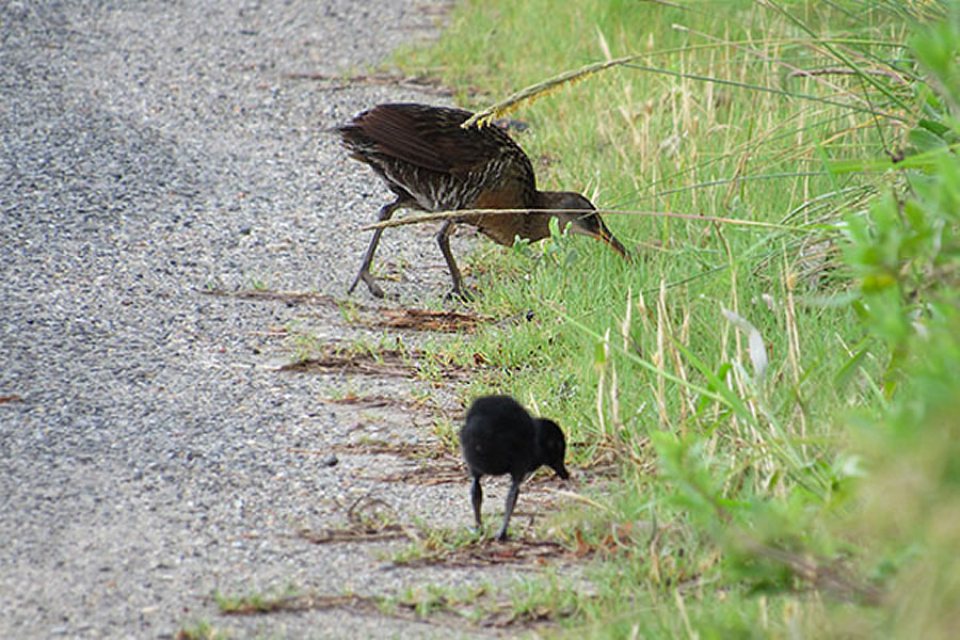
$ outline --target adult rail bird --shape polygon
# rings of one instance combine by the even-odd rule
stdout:
[[[538,191],[532,165],[526,154],[501,127],[491,126],[464,128],[460,126],[473,114],[465,110],[411,103],[380,104],[361,113],[337,129],[351,157],[367,164],[383,179],[396,197],[379,210],[379,221],[387,221],[399,207],[433,212],[469,209],[525,209],[525,213],[494,215],[469,215],[444,221],[436,237],[453,281],[452,294],[465,298],[461,274],[449,247],[449,236],[455,223],[470,224],[499,244],[511,247],[517,237],[534,242],[550,236],[549,219],[557,217],[561,230],[569,224],[570,231],[600,239],[626,259],[627,252],[602,221],[591,202],[578,192]],[[369,244],[360,269],[348,292],[352,293],[362,279],[373,296],[383,297],[383,291],[373,278],[370,269],[383,229],[377,228]]]

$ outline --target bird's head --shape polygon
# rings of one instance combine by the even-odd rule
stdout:
[[[606,226],[591,202],[581,194],[573,192],[539,192],[539,208],[553,210],[552,216],[558,218],[561,230],[569,225],[571,232],[592,237],[604,242],[624,258],[629,260],[629,256],[625,248]]]
[[[568,480],[569,474],[564,463],[566,444],[564,434],[558,425],[550,419],[537,419],[538,446],[540,454],[540,462],[554,470],[561,479]]]

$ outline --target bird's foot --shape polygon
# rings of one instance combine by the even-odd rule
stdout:
[[[376,283],[374,278],[370,272],[366,270],[361,270],[358,274],[348,290],[348,294],[352,294],[361,280],[366,284],[370,293],[375,297],[381,299],[385,297],[383,289]]]
[[[471,302],[474,298],[472,294],[465,288],[454,288],[445,295],[445,300],[449,301],[454,300],[466,303],[467,302]]]
[[[501,529],[496,536],[496,540],[500,542],[506,542],[509,536],[506,529]]]

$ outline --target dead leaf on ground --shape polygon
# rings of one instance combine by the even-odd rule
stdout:
[[[331,345],[323,348],[316,355],[279,367],[278,371],[291,372],[340,372],[344,373],[412,378],[416,376],[428,361],[439,370],[444,379],[458,379],[466,376],[470,373],[461,367],[457,367],[439,358],[430,356],[419,350],[403,350],[385,349],[374,352],[349,352]]]
[[[479,315],[446,310],[436,310],[401,308],[386,308],[380,310],[379,314],[364,321],[366,325],[394,328],[410,329],[422,331],[451,332],[473,332],[481,324],[492,322],[493,318]]]
[[[354,542],[376,542],[410,537],[400,525],[389,525],[376,529],[358,529],[350,527],[340,528],[329,528],[317,530],[302,529],[297,532],[297,537],[313,544],[328,544]]]
[[[324,402],[331,404],[356,406],[366,408],[402,407],[409,410],[436,413],[434,404],[429,396],[418,399],[402,396],[390,396],[374,394],[368,395],[361,395],[351,392],[346,395],[339,397],[324,398]]]
[[[382,595],[326,594],[309,593],[275,597],[241,599],[220,610],[223,615],[248,616],[336,609],[358,613],[426,623],[441,626],[455,622],[458,632],[462,632],[465,623],[469,626],[501,629],[514,628],[541,628],[569,616],[574,612],[563,610],[553,610],[546,606],[540,606],[533,609],[518,610],[512,601],[492,602],[482,593],[468,603],[433,594],[429,596],[429,607],[425,612],[422,599],[415,594],[397,598]],[[485,613],[482,617],[473,621],[465,617],[463,611],[466,606]],[[176,638],[185,640],[190,636],[178,634]]]
[[[349,301],[350,308],[359,314],[357,323],[367,326],[442,332],[473,332],[479,325],[495,321],[492,317],[450,310],[437,310],[367,305]],[[308,304],[334,306],[347,302],[330,295],[316,292],[288,291],[276,291],[260,289],[253,289],[230,291],[223,289],[206,289],[199,291],[204,295],[240,299],[282,302],[291,305]]]

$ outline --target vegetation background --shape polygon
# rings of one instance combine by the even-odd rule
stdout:
[[[475,336],[435,346],[452,359],[485,365],[467,393],[510,392],[541,414],[559,418],[572,440],[575,463],[610,477],[552,530],[573,547],[595,553],[589,572],[593,590],[552,575],[517,588],[521,605],[551,611],[573,634],[603,637],[954,637],[960,624],[960,330],[957,295],[960,199],[960,8],[948,0],[889,0],[660,2],[632,0],[476,0],[459,4],[442,39],[431,48],[402,51],[397,60],[408,71],[436,76],[459,91],[457,103],[479,109],[527,86],[597,61],[633,58],[575,83],[562,84],[511,114],[530,126],[516,138],[534,159],[542,187],[584,191],[600,208],[631,212],[606,215],[608,224],[636,255],[628,264],[600,244],[556,233],[551,241],[506,252],[485,243],[468,267],[481,280],[476,310],[501,317],[534,313],[529,323],[488,327]]]

